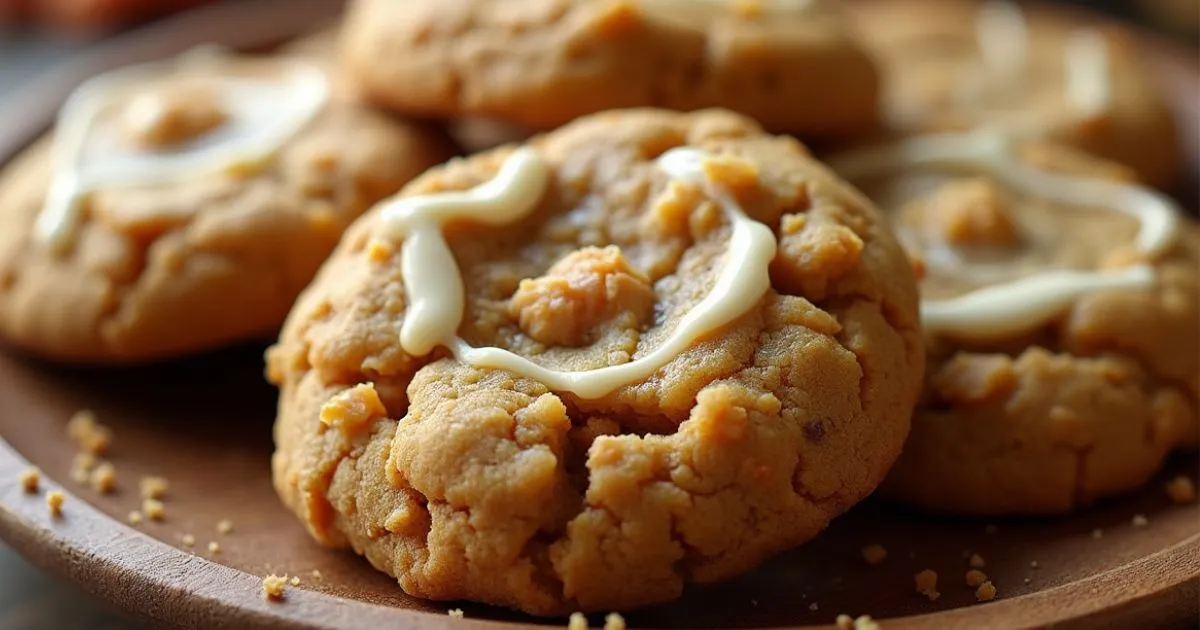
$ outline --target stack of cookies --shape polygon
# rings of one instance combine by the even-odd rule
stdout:
[[[1173,184],[1181,167],[1175,122],[1128,33],[1005,2],[854,0],[353,0],[339,29],[257,57],[208,48],[94,78],[72,95],[53,131],[7,167],[0,179],[0,336],[15,349],[59,362],[107,365],[166,360],[279,334],[267,354],[267,378],[280,389],[273,468],[276,491],[319,543],[356,551],[418,598],[482,601],[540,615],[628,609],[678,598],[686,585],[726,580],[810,539],[871,492],[936,512],[984,515],[1060,514],[1145,484],[1171,451],[1200,444],[1200,229],[1154,188]]]

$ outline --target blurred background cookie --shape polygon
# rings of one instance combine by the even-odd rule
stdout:
[[[1182,151],[1173,114],[1133,35],[1111,22],[1098,22],[1044,5],[1028,5],[999,0],[866,0],[846,3],[860,35],[884,71],[884,120],[887,128],[903,135],[983,126],[999,128],[1029,138],[1052,139],[1131,166],[1148,184],[1161,187],[1173,184],[1182,164]]]
[[[689,111],[714,105],[750,115],[772,131],[815,137],[843,135],[876,121],[878,77],[868,57],[849,36],[835,3],[819,0],[611,0],[584,2],[564,0],[409,0],[357,0],[350,3],[343,38],[345,69],[373,101],[404,113],[437,118],[486,117],[529,130],[550,129],[580,116],[612,108],[651,106]]]
[[[1200,424],[1195,411],[1200,392],[1200,226],[1180,216],[1172,205],[1147,190],[1132,187],[1130,173],[1117,165],[1061,147],[992,146],[983,136],[921,137],[833,162],[886,210],[924,274],[921,284],[928,362],[925,393],[914,415],[912,435],[881,491],[886,496],[939,512],[985,515],[1065,513],[1148,483],[1174,449],[1195,447]]]
[[[449,154],[448,143],[433,131],[359,107],[338,91],[321,64],[295,57],[239,57],[223,51],[205,50],[96,77],[79,88],[61,112],[57,127],[0,173],[0,337],[33,353],[67,361],[124,362],[172,357],[270,333],[281,323],[293,300],[337,242],[344,227],[371,204]]]

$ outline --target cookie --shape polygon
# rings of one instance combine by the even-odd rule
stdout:
[[[898,242],[868,202],[820,165],[793,139],[765,135],[754,122],[726,111],[625,110],[590,116],[522,145],[469,157],[432,170],[356,222],[292,312],[279,341],[268,353],[268,375],[281,389],[273,468],[276,490],[320,543],[359,552],[414,596],[438,600],[469,599],[544,615],[624,609],[677,598],[686,583],[710,583],[742,573],[774,553],[804,542],[877,486],[901,448],[923,373],[915,277]]]
[[[273,336],[297,297],[353,218],[427,168],[449,156],[448,140],[422,127],[396,120],[348,101],[333,88],[321,63],[289,57],[244,57],[205,48],[175,59],[115,71],[84,83],[65,106],[55,130],[17,157],[0,176],[0,338],[32,353],[68,362],[102,363],[159,360],[260,336]]]
[[[901,134],[965,130],[982,126],[1006,130],[1023,138],[1048,140],[1131,166],[1148,185],[1163,187],[1173,183],[1181,171],[1182,153],[1174,117],[1153,71],[1146,66],[1135,35],[1116,25],[1053,8],[1021,7],[1003,0],[866,0],[846,4],[863,41],[871,49],[883,76],[883,117],[890,131]]]
[[[1125,169],[1063,148],[1022,148],[991,134],[929,136],[832,160],[833,167],[859,185],[891,216],[901,238],[924,269],[922,313],[928,353],[925,391],[915,413],[910,439],[880,493],[934,511],[979,515],[1064,513],[1147,483],[1173,449],[1195,446],[1200,427],[1196,412],[1200,390],[1200,230],[1164,198],[1134,183]]]
[[[552,129],[580,116],[615,108],[654,107],[688,111],[721,106],[749,115],[773,131],[799,134],[806,138],[847,134],[877,120],[878,81],[875,67],[846,30],[839,7],[827,0],[469,0],[356,0],[349,8],[342,42],[346,72],[368,97],[381,104],[409,114],[437,118],[482,117],[532,131]]]

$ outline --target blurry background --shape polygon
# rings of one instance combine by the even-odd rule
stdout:
[[[0,0],[0,97],[8,96],[42,72],[71,55],[86,52],[88,45],[190,7],[218,2],[252,2],[256,0]],[[129,630],[137,627],[89,602],[71,588],[60,585],[27,564],[12,551],[0,545],[0,630],[23,630],[67,628],[85,630]],[[1200,0],[1048,0],[1097,10],[1154,33],[1192,51],[1193,59],[1200,54]]]

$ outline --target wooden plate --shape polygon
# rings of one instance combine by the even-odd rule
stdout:
[[[174,364],[113,370],[63,369],[0,351],[0,536],[36,564],[158,627],[311,628],[394,627],[466,629],[529,627],[563,620],[536,620],[486,606],[424,602],[405,596],[394,582],[351,554],[329,552],[316,546],[278,502],[269,483],[269,461],[275,392],[262,380],[262,346],[248,346]],[[1200,505],[1172,506],[1157,481],[1140,493],[1066,519],[982,521],[932,518],[872,501],[858,507],[813,542],[727,584],[691,591],[679,602],[625,615],[632,627],[820,627],[842,613],[886,619],[887,630],[1004,627],[1146,628],[1195,623],[1200,582]],[[6,121],[0,131],[0,161],[47,126],[49,115],[78,81],[101,68],[158,57],[210,40],[248,48],[305,30],[336,14],[338,1],[277,0],[210,8],[114,43],[35,86],[4,107]],[[69,480],[73,450],[64,433],[68,418],[81,408],[91,408],[116,434],[111,459],[117,468],[118,492],[106,497]],[[140,506],[137,483],[142,475],[162,475],[171,481],[166,520],[129,527],[126,514]],[[1197,70],[1157,53],[1191,125],[1196,121]],[[969,553],[979,553],[999,591],[998,601],[979,605],[963,582]],[[302,582],[279,604],[261,599],[261,576],[274,572],[300,576]],[[914,593],[913,574],[928,567],[938,572],[942,597],[933,603]],[[32,462],[44,471],[41,494],[24,495],[15,479]],[[50,518],[44,499],[47,488],[62,488],[68,494],[61,519]],[[870,567],[860,557],[861,546],[880,543],[890,552],[882,566]],[[1196,472],[1195,456],[1172,460],[1163,476]],[[215,525],[224,518],[234,522],[234,532],[219,535]],[[450,607],[462,607],[466,620],[446,616]],[[1142,527],[1131,524],[1138,513],[1149,521]],[[209,541],[219,542],[219,554],[206,551]]]

